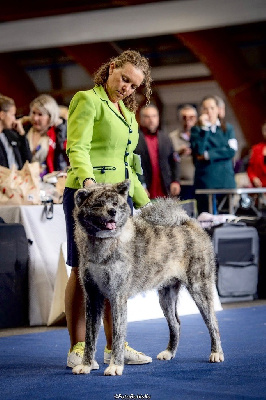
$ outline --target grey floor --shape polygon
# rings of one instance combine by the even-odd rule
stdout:
[[[0,329],[0,337],[5,337],[9,336],[27,334],[32,333],[36,333],[54,330],[59,329],[66,328],[66,324],[64,320],[61,325],[57,326],[52,326],[48,327],[46,326],[24,327],[12,328],[4,329]],[[265,305],[266,303],[266,299],[258,299],[256,300],[250,301],[246,301],[230,303],[223,303],[222,305],[223,309],[238,308],[252,307],[256,306]]]

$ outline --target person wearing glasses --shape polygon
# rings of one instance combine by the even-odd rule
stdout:
[[[176,153],[176,157],[180,157],[180,184],[181,188],[180,197],[181,200],[185,200],[194,198],[194,173],[195,169],[191,152],[190,143],[191,128],[196,124],[197,120],[197,110],[192,104],[187,104],[182,106],[179,110],[178,115],[179,123],[179,127],[170,133],[169,136],[172,142],[173,147]]]

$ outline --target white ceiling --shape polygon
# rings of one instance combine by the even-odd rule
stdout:
[[[180,0],[178,1],[165,1],[135,6],[124,7],[71,14],[7,22],[0,24],[0,52],[9,52],[13,51],[56,47],[74,44],[99,42],[160,35],[190,31],[262,21],[266,20],[266,0]]]

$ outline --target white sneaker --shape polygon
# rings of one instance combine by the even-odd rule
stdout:
[[[125,342],[124,363],[127,364],[143,364],[150,363],[152,362],[152,358],[148,356],[147,356],[143,353],[135,350],[129,346],[128,347],[128,342]],[[106,346],[104,352],[104,361],[105,365],[110,363],[112,350],[108,350]]]
[[[82,364],[83,354],[84,354],[85,342],[79,342],[75,345],[74,345],[71,351],[69,350],[67,358],[67,367],[73,368],[78,365]],[[97,370],[95,369],[99,369],[99,365],[96,360],[93,360],[92,369]]]

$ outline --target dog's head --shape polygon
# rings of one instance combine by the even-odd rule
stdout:
[[[111,237],[118,236],[131,213],[127,200],[130,184],[130,180],[126,180],[117,184],[98,184],[92,185],[87,189],[79,189],[75,195],[75,205],[74,216],[76,224],[80,224],[83,230],[85,230],[88,235],[100,237]]]

